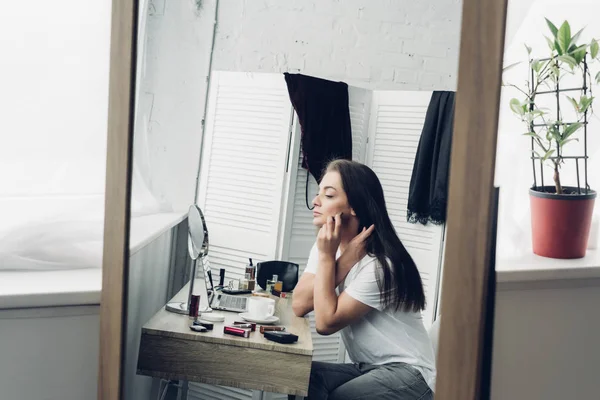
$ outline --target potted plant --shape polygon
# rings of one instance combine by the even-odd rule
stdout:
[[[515,98],[510,100],[510,108],[526,126],[525,134],[531,138],[532,160],[534,183],[529,192],[530,196],[533,252],[542,256],[563,259],[585,257],[596,193],[587,185],[587,136],[588,114],[592,112],[592,75],[588,65],[598,60],[599,44],[595,39],[585,44],[578,43],[582,30],[572,35],[570,25],[566,20],[559,28],[546,18],[551,35],[546,36],[550,52],[547,58],[531,59],[531,48],[526,45],[529,61],[529,79],[525,89],[512,84],[506,85],[518,89],[524,96],[523,100]],[[565,186],[561,180],[561,168],[567,162],[575,162],[577,170],[577,185]],[[565,149],[570,143],[579,141],[582,135],[585,142],[584,155],[572,156],[565,155]],[[568,75],[581,77],[582,86],[561,85],[561,81]],[[551,167],[553,184],[548,186],[543,184],[544,165]],[[553,110],[540,106],[542,96],[555,96]],[[565,117],[560,102],[569,103],[574,109],[573,115]],[[579,171],[583,163],[585,184],[581,185]],[[600,72],[594,78],[595,83],[600,83]],[[536,177],[536,170],[539,166],[540,175]]]

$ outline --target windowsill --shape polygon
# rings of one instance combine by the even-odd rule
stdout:
[[[96,268],[44,271],[8,271],[0,272],[0,309],[84,305],[99,305],[102,285],[102,269]],[[130,248],[130,256],[136,253],[170,229],[177,225],[186,218],[187,213],[163,213],[133,219],[131,225]]]
[[[588,250],[586,256],[580,259],[566,260],[552,259],[538,256],[532,253],[532,252],[514,257],[497,257],[496,264],[497,283],[522,282],[547,281],[568,280],[576,280],[600,278],[600,251],[596,249],[594,250]]]

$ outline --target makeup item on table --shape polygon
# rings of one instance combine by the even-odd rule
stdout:
[[[234,295],[247,294],[253,293],[251,292],[253,291],[246,289],[228,289],[226,288],[222,290],[222,293]]]
[[[233,324],[235,327],[244,328],[248,328],[252,331],[255,331],[252,328],[252,324],[248,323],[237,324],[235,323]]]
[[[260,326],[260,333],[263,334],[266,332],[277,331],[284,331],[287,329],[283,326]]]
[[[267,293],[271,293],[275,287],[275,285],[278,281],[278,275],[274,274],[271,280],[267,280],[266,283],[266,288],[265,288]]]
[[[250,327],[252,332],[254,332],[256,329],[256,323],[245,321],[234,321],[233,326],[247,327],[245,328]]]
[[[208,330],[213,330],[214,326],[214,324],[212,323],[200,320],[197,320],[193,322],[193,325],[197,326],[201,326],[207,329]]]
[[[214,322],[223,322],[225,319],[224,315],[215,313],[203,313],[201,317],[203,319],[202,320]]]
[[[203,326],[199,325],[190,325],[190,329],[196,332],[199,332],[203,333],[208,331],[208,329]]]
[[[238,289],[241,290],[249,290],[248,285],[248,280],[244,278],[240,278],[239,280]]]
[[[264,333],[264,337],[269,340],[285,344],[290,344],[298,341],[298,336],[288,332],[284,331],[268,331]]]
[[[223,268],[220,269],[219,280],[219,286],[223,287],[224,285],[225,273],[225,269]]]
[[[252,295],[253,296],[257,297],[270,298],[270,295],[268,293],[258,292],[253,292]]]
[[[246,278],[248,284],[247,287],[250,290],[254,290],[256,282],[255,281],[256,267],[254,266],[251,258],[249,258],[249,264],[246,265],[245,270],[245,280]]]
[[[190,303],[188,315],[189,319],[195,320],[198,318],[198,314],[200,301],[200,295],[194,295],[192,294],[190,299]]]
[[[251,332],[251,328],[243,328],[236,326],[230,326],[226,325],[228,326],[224,326],[224,333],[236,336],[247,338],[249,338]]]

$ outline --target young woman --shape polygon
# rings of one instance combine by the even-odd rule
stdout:
[[[435,382],[435,359],[432,345],[422,320],[421,312],[426,305],[422,282],[417,267],[398,237],[387,212],[382,186],[374,172],[363,164],[345,160],[336,160],[329,164],[320,184],[320,190],[314,201],[313,224],[320,228],[316,242],[311,251],[307,266],[294,291],[293,306],[296,315],[303,316],[314,309],[317,333],[329,335],[341,330],[341,336],[353,364],[341,364],[313,362],[308,396],[309,400],[398,399],[433,399],[433,389]]]

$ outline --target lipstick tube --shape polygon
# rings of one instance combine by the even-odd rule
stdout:
[[[283,326],[261,326],[260,329],[260,333],[263,334],[265,333],[263,332],[276,331],[284,331],[287,329]]]
[[[235,326],[224,326],[224,333],[236,336],[247,338],[249,338],[251,332],[251,328],[243,328]]]

